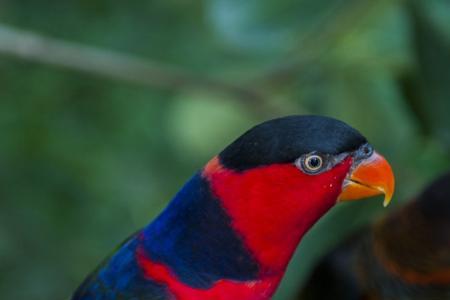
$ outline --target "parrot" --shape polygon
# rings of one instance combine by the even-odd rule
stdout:
[[[374,224],[350,237],[324,257],[314,270],[296,299],[309,300],[323,299],[368,300],[440,300],[450,299],[450,171],[436,178],[417,196],[398,209],[376,221]]]
[[[313,115],[291,115],[266,121],[251,128],[211,159],[186,182],[161,213],[151,222],[130,236],[85,279],[72,295],[72,300],[262,300],[270,299],[275,292],[297,246],[304,235],[320,218],[338,202],[355,200],[384,194],[384,205],[388,204],[394,192],[395,179],[391,166],[374,148],[360,132],[343,122],[329,117]]]

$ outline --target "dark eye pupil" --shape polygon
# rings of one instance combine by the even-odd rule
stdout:
[[[310,159],[309,162],[310,167],[316,168],[316,167],[320,166],[320,159],[316,157],[314,157]]]
[[[322,156],[314,154],[308,154],[304,156],[302,156],[295,161],[295,165],[305,173],[310,174],[315,174],[320,173],[318,172],[322,170],[324,163],[324,159]]]

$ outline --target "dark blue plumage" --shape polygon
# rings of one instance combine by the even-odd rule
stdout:
[[[137,249],[143,250],[144,254],[155,262],[164,264],[170,268],[180,281],[194,288],[207,288],[212,286],[215,281],[222,279],[228,279],[241,281],[257,279],[259,270],[257,263],[238,235],[231,227],[231,220],[222,207],[219,200],[212,195],[208,182],[198,173],[191,178],[174,198],[171,203],[158,218],[123,244],[115,255],[110,258],[84,282],[74,295],[73,300],[149,299],[154,300],[163,300],[168,299],[169,295],[164,286],[146,278],[136,262],[136,253]],[[147,295],[139,299],[138,295]]]
[[[145,249],[152,260],[168,265],[181,281],[193,287],[200,288],[208,288],[216,281],[220,279],[251,280],[258,278],[258,264],[245,246],[242,240],[232,228],[230,218],[221,206],[220,201],[211,194],[209,183],[198,173],[191,178],[175,197],[171,203],[159,217],[143,231]]]

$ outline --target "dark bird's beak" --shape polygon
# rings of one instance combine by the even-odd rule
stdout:
[[[391,167],[384,157],[376,152],[374,152],[371,156],[365,159],[358,164],[345,179],[341,194],[338,199],[339,202],[344,201],[357,200],[363,198],[384,194],[385,196],[383,204],[386,207],[390,202],[394,192],[395,181],[392,169]]]

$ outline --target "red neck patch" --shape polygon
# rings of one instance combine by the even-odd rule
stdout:
[[[329,171],[316,175],[305,174],[292,164],[278,164],[260,167],[241,172],[225,169],[220,163],[216,156],[204,168],[203,175],[209,180],[212,191],[221,201],[223,206],[232,218],[235,230],[241,234],[247,246],[259,262],[262,270],[261,278],[268,276],[281,277],[286,267],[303,235],[310,229],[312,225],[332,207],[341,191],[342,184],[352,164],[352,159],[348,158]]]
[[[168,267],[164,265],[156,263],[146,257],[143,250],[139,248],[136,254],[136,258],[146,277],[166,285],[173,299],[182,300],[197,300],[201,299],[218,300],[266,300],[270,298],[275,291],[280,278],[267,277],[261,280],[240,282],[231,280],[218,280],[211,288],[205,289],[197,289],[189,286],[181,282],[176,278]]]

